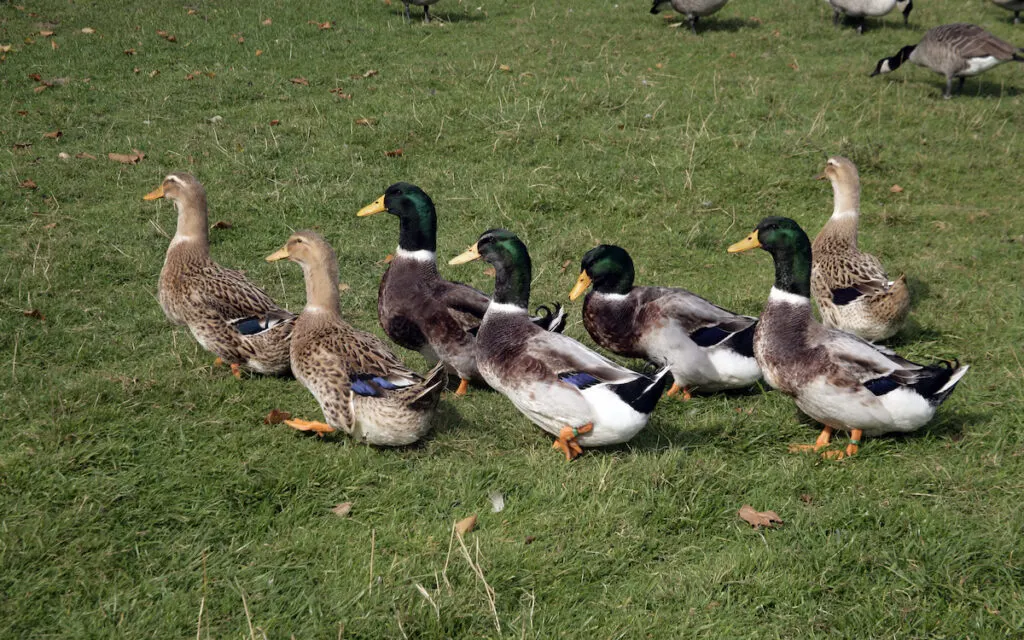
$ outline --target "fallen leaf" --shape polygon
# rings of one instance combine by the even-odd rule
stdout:
[[[895,193],[900,193],[904,191],[904,188],[897,184],[895,184],[890,188],[890,192]]]
[[[800,500],[804,503],[810,505],[813,501],[813,496],[805,493],[800,495]]]
[[[24,310],[22,314],[26,317],[30,317],[45,322],[46,318],[38,309]]]
[[[231,222],[224,220],[220,220],[213,224],[212,227],[214,229],[231,229],[233,225]]]
[[[255,52],[256,57],[257,56],[261,56],[263,54],[263,50],[257,49]]]
[[[369,78],[378,75],[378,71],[373,69],[371,69],[366,71],[362,74],[362,78]]]
[[[4,44],[6,45],[0,45],[0,53],[7,53],[12,51],[12,45],[8,44]]]
[[[343,292],[347,291],[351,289],[351,286],[345,283],[340,283],[339,282],[338,287],[339,292]]]
[[[460,521],[455,524],[455,529],[458,534],[462,536],[474,530],[477,523],[477,515],[474,514]]]
[[[376,118],[360,118],[355,120],[355,125],[368,126],[373,126],[376,122]]]
[[[71,157],[68,153],[64,152],[60,152],[57,157],[62,160],[69,160]]]
[[[290,81],[294,84],[305,86],[309,86],[309,83],[307,79],[303,77],[298,77],[296,78],[292,78]]]
[[[56,40],[51,40],[50,42],[52,50],[57,50],[59,47],[58,42],[57,44]]]
[[[23,116],[23,117],[28,115],[28,111],[24,110],[20,110],[16,112],[18,115]]]
[[[400,157],[404,155],[404,152],[402,148],[399,148],[391,151],[387,151],[383,154],[387,157]]]
[[[763,24],[763,20],[758,17],[754,16],[751,16],[750,18],[749,16],[748,20],[757,24]]]
[[[484,275],[491,277],[496,277],[496,270],[494,267],[488,266],[483,271]]]
[[[22,188],[29,189],[33,190],[38,188],[38,186],[32,179],[27,179],[23,181],[18,185]]]
[[[794,62],[790,63],[788,66],[794,70],[797,71],[801,70],[798,64],[794,59]]]
[[[27,44],[34,44],[34,40],[30,37],[26,37],[24,40],[24,43]]]
[[[54,229],[57,225],[57,224],[58,223],[54,222],[53,223],[49,223],[41,227],[45,230],[50,230]]]
[[[39,35],[43,37],[49,37],[54,36],[55,32],[51,30],[43,30],[39,32]]]
[[[90,27],[86,27],[81,29],[81,33],[86,34],[94,34],[96,30]]]
[[[243,36],[239,36],[237,39],[237,41],[239,44],[243,44],[245,42],[245,38]]]
[[[352,502],[344,502],[337,505],[330,510],[338,516],[343,518],[349,516],[352,509]]]
[[[277,126],[280,124],[280,120],[276,119],[270,121],[270,126]]]
[[[198,13],[196,9],[188,9],[187,11],[187,15],[195,15]]]
[[[290,413],[274,408],[267,415],[264,420],[264,424],[270,425],[274,424],[278,424],[291,417]]]
[[[536,539],[536,537],[531,535],[529,535],[525,537],[524,542],[525,545],[529,545],[533,543]]]
[[[156,30],[156,34],[169,42],[176,43],[178,39],[173,35],[163,30]]]
[[[566,270],[571,263],[571,260],[566,259],[563,263],[560,268],[560,273],[565,273]]]
[[[328,21],[321,23],[318,24],[318,28],[321,30],[327,30],[332,28],[333,24],[332,22]]]
[[[776,512],[770,511],[759,512],[749,505],[743,505],[738,512],[739,517],[750,524],[755,528],[766,527],[772,527],[776,524],[784,524]]]
[[[505,64],[501,64],[500,66],[499,64],[499,70],[506,72],[511,72],[511,68],[510,66]]]
[[[138,67],[134,67],[133,69],[133,73],[137,74],[140,73],[141,69]]]
[[[125,164],[137,164],[145,157],[144,153],[136,149],[133,149],[131,154],[108,153],[108,159]]]
[[[130,48],[125,50],[122,52],[126,55],[131,56],[136,54],[136,50],[134,48]]]
[[[49,86],[50,85],[43,84],[38,86],[37,86],[33,89],[34,93],[41,93],[41,92],[46,90]]]
[[[80,159],[90,159],[94,160],[98,158],[95,156],[86,152],[80,152],[75,155],[75,158]]]
[[[43,81],[41,75],[37,73],[33,73],[28,76],[28,78],[35,81],[39,82]]]
[[[351,99],[351,94],[344,93],[342,87],[336,87],[329,90],[329,93],[336,94],[339,98],[344,99]]]
[[[268,19],[263,20],[262,25],[265,26],[270,26],[272,23],[272,19],[270,18],[266,18]]]
[[[51,132],[46,133],[41,137],[51,139],[58,139],[63,135],[61,130],[56,130]]]
[[[160,74],[160,71],[158,70],[153,70],[148,74],[150,78],[153,78]]]

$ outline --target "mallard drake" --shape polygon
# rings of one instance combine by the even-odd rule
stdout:
[[[242,272],[224,268],[212,260],[209,255],[207,199],[205,189],[191,174],[173,173],[167,176],[159,187],[143,197],[146,201],[164,198],[171,200],[177,209],[177,227],[168,249],[159,280],[158,297],[161,308],[172,323],[187,326],[203,348],[217,356],[217,362],[230,364],[233,375],[240,377],[240,368],[267,374],[283,374],[289,371],[289,340],[296,315],[279,307],[265,292],[245,278]]]
[[[812,293],[821,313],[823,324],[850,332],[870,341],[884,340],[896,334],[907,317],[910,306],[910,295],[904,274],[891,282],[876,256],[860,251],[857,245],[860,191],[859,176],[856,166],[847,158],[836,156],[828,159],[824,170],[816,179],[830,179],[834,194],[834,209],[831,217],[814,240],[812,247]]]
[[[895,56],[879,59],[871,77],[896,70],[904,62],[908,61],[928,68],[946,77],[945,100],[952,97],[952,80],[959,77],[958,92],[962,92],[966,77],[977,75],[1002,63],[1011,61],[1024,62],[1024,58],[1017,53],[1020,49],[973,24],[958,23],[938,26],[927,31],[918,44],[905,46]]]
[[[957,362],[927,365],[920,365],[900,357],[890,350],[872,344],[850,333],[825,327],[813,319],[810,306],[810,289],[812,249],[806,234],[792,219],[769,216],[762,220],[748,237],[727,248],[732,253],[760,247],[772,254],[775,266],[775,281],[754,335],[754,352],[766,380],[771,386],[794,398],[799,409],[825,426],[815,444],[791,447],[795,450],[819,450],[828,444],[834,430],[850,431],[850,441],[844,455],[855,455],[864,435],[875,436],[891,432],[912,432],[930,421],[939,405],[948,397],[969,368]],[[833,451],[828,457],[844,457],[841,451]]]
[[[306,304],[295,323],[290,349],[291,365],[296,378],[312,393],[320,405],[327,423],[299,420],[285,420],[286,424],[294,428],[322,433],[340,430],[361,441],[380,446],[401,446],[416,442],[427,433],[447,376],[439,363],[425,378],[407,368],[377,337],[354,328],[343,320],[339,306],[338,269],[334,251],[324,239],[312,231],[300,231],[291,236],[284,247],[266,258],[269,262],[286,258],[302,266],[306,288]]]
[[[879,17],[890,13],[894,8],[898,8],[904,17],[904,24],[908,23],[910,14],[913,8],[913,0],[824,0],[833,8],[833,25],[838,26],[842,14],[858,19],[857,32],[863,33],[866,17]]]
[[[753,353],[752,338],[757,319],[732,313],[686,290],[675,288],[634,286],[634,264],[629,254],[619,246],[600,245],[584,254],[578,281],[568,296],[574,301],[592,285],[594,290],[586,295],[583,308],[583,325],[597,344],[619,355],[644,359],[670,368],[674,382],[667,395],[671,396],[682,390],[684,399],[689,399],[691,389],[714,391],[749,386],[762,377]]]
[[[388,186],[383,195],[356,213],[361,217],[387,212],[398,217],[400,226],[398,249],[379,283],[378,314],[381,325],[388,337],[402,347],[419,352],[431,363],[441,361],[461,379],[456,395],[465,395],[471,380],[481,381],[476,362],[476,332],[491,300],[486,294],[467,285],[443,279],[438,272],[436,262],[437,215],[432,200],[422,189],[412,184],[401,182]],[[542,328],[551,331],[561,331],[565,324],[564,310],[557,304],[553,313],[543,306],[538,309],[542,314],[531,319]]]
[[[685,16],[693,33],[697,34],[696,25],[700,18],[706,16],[713,14],[720,10],[729,0],[653,0],[650,13],[655,15],[659,13],[663,5],[669,5],[677,12]]]
[[[527,310],[531,279],[531,261],[526,247],[515,234],[503,229],[486,231],[469,250],[451,260],[448,264],[460,264],[479,259],[487,260],[496,270],[494,296],[487,309],[477,335],[477,360],[480,373],[488,384],[511,400],[514,405],[533,422],[556,437],[553,447],[561,450],[569,461],[579,455],[583,448],[627,442],[645,426],[664,389],[669,371],[667,366],[652,378],[626,369],[606,359],[569,337],[543,330],[530,320]]]

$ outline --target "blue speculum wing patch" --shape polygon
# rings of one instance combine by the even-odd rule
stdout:
[[[265,323],[258,317],[250,317],[235,321],[233,325],[236,331],[243,335],[254,335],[260,333],[266,329]]]
[[[865,387],[875,395],[880,396],[884,395],[898,388],[901,385],[890,377],[883,377],[867,381],[863,383]]]
[[[559,376],[560,380],[576,387],[581,390],[585,389],[600,383],[601,381],[592,375],[585,372],[570,372]]]
[[[377,397],[381,395],[381,390],[394,390],[400,388],[386,379],[378,376],[373,376],[369,374],[357,374],[352,377],[351,388],[356,394],[371,397]]]
[[[690,339],[700,347],[708,347],[713,346],[721,342],[730,336],[731,332],[725,330],[717,326],[712,326],[699,329],[690,334]]]
[[[848,304],[859,298],[863,295],[859,290],[854,287],[846,287],[848,288],[835,289],[831,291],[833,304],[839,306],[843,306]]]

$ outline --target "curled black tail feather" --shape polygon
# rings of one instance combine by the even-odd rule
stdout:
[[[561,304],[556,303],[552,303],[553,309],[546,305],[541,305],[535,308],[534,313],[535,315],[531,317],[531,321],[536,325],[544,330],[557,333],[561,333],[564,329],[567,321],[567,317]]]

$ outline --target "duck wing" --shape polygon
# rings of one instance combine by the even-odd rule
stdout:
[[[642,375],[619,365],[589,349],[572,338],[561,334],[544,331],[534,333],[525,346],[525,354],[534,360],[544,363],[554,375],[578,388],[601,383],[622,384],[634,381]]]
[[[644,305],[652,305],[661,311],[664,315],[677,321],[695,343],[702,347],[711,347],[722,343],[736,336],[740,343],[751,343],[748,349],[737,349],[752,356],[752,334],[758,318],[739,315],[718,306],[695,294],[681,289],[651,288],[651,300]],[[746,336],[746,340],[741,339]]]
[[[208,310],[226,321],[234,321],[251,317],[264,317],[269,312],[279,312],[283,311],[264,291],[247,279],[242,272],[225,268],[213,264],[204,267],[188,279],[186,294],[194,307]]]

